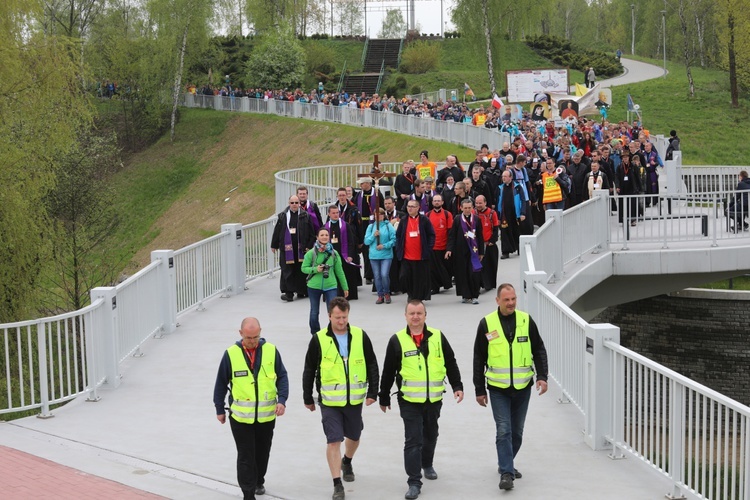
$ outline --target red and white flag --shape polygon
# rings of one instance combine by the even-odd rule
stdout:
[[[495,93],[492,102],[492,106],[497,109],[501,109],[504,105],[500,97],[496,94]]]

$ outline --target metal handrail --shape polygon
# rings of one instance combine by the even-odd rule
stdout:
[[[369,43],[369,37],[366,37],[361,60],[361,68],[364,68],[364,66],[366,59]]]
[[[337,93],[340,93],[342,88],[346,73],[346,66],[347,62],[345,59],[344,62],[341,73],[339,81],[337,88]]]
[[[376,88],[375,93],[379,93],[383,78],[384,74],[384,59],[381,63],[380,75],[379,76],[378,82]]]
[[[399,50],[398,57],[397,62],[398,60],[398,67],[400,67],[402,52],[404,43],[404,39],[403,36],[400,40]]]

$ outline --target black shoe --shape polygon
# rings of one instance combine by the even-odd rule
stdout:
[[[502,473],[501,480],[499,484],[499,489],[504,490],[508,490],[513,489],[514,485],[513,473]]]
[[[410,484],[409,489],[405,495],[405,499],[411,499],[409,500],[417,499],[421,492],[421,487],[418,485],[411,485]]]
[[[514,468],[514,473],[515,479],[519,479],[522,478],[522,474],[518,470]],[[498,474],[502,474],[502,472],[500,468],[498,466]]]
[[[298,292],[297,297],[300,299],[304,298],[308,298],[308,294],[304,293],[305,294],[299,294]]]
[[[258,485],[260,486],[256,486],[255,491],[255,495],[265,495],[266,491],[265,487],[262,485]]]
[[[373,280],[371,279],[366,279],[365,282],[366,285],[371,285],[373,284]]]
[[[332,496],[332,500],[343,500],[345,497],[345,492],[344,488],[342,484],[338,484],[334,486],[334,491]]]
[[[424,477],[429,480],[436,480],[438,477],[437,473],[434,468],[435,467],[429,466],[431,467],[425,467],[424,470]]]
[[[355,480],[355,476],[353,470],[351,462],[347,464],[342,462],[342,480],[346,482],[352,482]]]
[[[292,294],[282,294],[281,296],[281,300],[283,301],[292,302],[294,299],[294,295]]]
[[[502,260],[507,259],[509,258],[509,254],[502,254],[500,258]]]

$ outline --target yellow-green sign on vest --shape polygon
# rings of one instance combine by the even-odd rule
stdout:
[[[487,368],[485,375],[488,384],[495,387],[506,388],[512,385],[516,390],[524,389],[532,381],[534,373],[532,366],[532,353],[529,335],[529,315],[516,309],[516,331],[512,344],[509,344],[503,331],[497,311],[485,316],[489,335],[493,337],[488,344],[488,353]]]
[[[235,344],[227,350],[230,359],[232,373],[231,384],[232,404],[230,405],[231,417],[239,422],[251,424],[256,422],[260,423],[269,422],[275,419],[275,413],[277,402],[276,373],[275,368],[276,348],[273,344],[265,343],[259,347],[260,359],[261,364],[256,378],[251,367],[249,367],[242,348]]]
[[[416,403],[433,402],[441,401],[444,393],[444,379],[446,375],[445,362],[442,351],[442,336],[439,330],[427,326],[427,330],[433,334],[427,338],[428,346],[428,355],[426,362],[422,353],[415,344],[410,334],[404,329],[396,333],[401,346],[402,357],[400,375],[402,379],[401,390],[405,401]]]
[[[363,332],[359,327],[350,326],[351,339],[348,358],[343,359],[340,355],[334,339],[326,333],[327,328],[316,333],[320,346],[321,357],[320,370],[320,389],[321,403],[326,406],[341,407],[347,404],[358,405],[364,403],[367,385],[367,371],[363,348]]]

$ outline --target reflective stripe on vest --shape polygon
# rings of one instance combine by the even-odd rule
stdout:
[[[428,356],[426,362],[422,353],[416,346],[410,334],[404,329],[396,334],[400,343],[402,355],[400,375],[402,380],[400,389],[404,400],[415,403],[434,402],[441,401],[445,390],[444,381],[446,374],[445,362],[442,351],[442,333],[438,330],[427,326],[427,330],[432,333],[426,340],[428,344]]]
[[[512,344],[509,344],[505,335],[497,311],[485,316],[488,332],[497,332],[497,336],[488,342],[488,353],[487,368],[485,375],[488,385],[501,388],[507,388],[511,386],[518,390],[525,388],[532,381],[534,373],[532,366],[532,357],[531,344],[529,336],[529,315],[516,309],[516,331]]]
[[[327,328],[317,332],[321,355],[321,362],[319,371],[321,384],[320,388],[321,404],[334,407],[343,406],[347,404],[358,405],[364,403],[367,387],[367,371],[363,348],[363,333],[361,329],[350,325],[349,330],[351,336],[348,359],[344,360],[340,355],[336,344],[332,336],[327,335]]]
[[[542,173],[543,193],[543,204],[550,203],[559,202],[563,200],[563,196],[561,188],[559,184],[555,179],[553,174],[544,173]]]
[[[276,374],[275,367],[276,349],[273,344],[265,343],[257,348],[260,355],[260,365],[256,381],[253,371],[249,366],[243,349],[235,344],[227,350],[230,359],[232,373],[231,384],[232,404],[230,405],[231,417],[239,422],[251,424],[257,422],[262,423],[274,420],[277,402]]]

